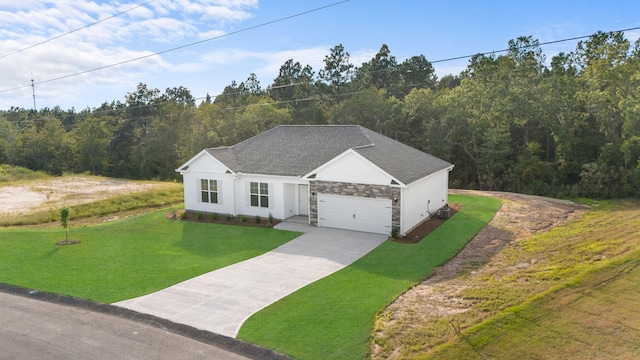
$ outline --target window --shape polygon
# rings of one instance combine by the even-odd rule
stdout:
[[[218,185],[217,180],[201,179],[200,182],[201,202],[218,204]]]
[[[269,206],[269,192],[268,187],[269,189],[268,183],[250,182],[250,202],[251,206],[255,207],[259,207],[268,208]]]

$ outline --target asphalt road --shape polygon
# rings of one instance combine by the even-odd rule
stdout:
[[[0,359],[169,359],[242,359],[261,358],[264,353],[256,352],[254,356],[246,357],[210,344],[180,335],[159,324],[154,325],[101,311],[94,311],[86,306],[75,306],[45,301],[0,291]],[[221,340],[226,341],[229,349],[235,346],[242,348],[245,344],[232,343],[238,340]]]

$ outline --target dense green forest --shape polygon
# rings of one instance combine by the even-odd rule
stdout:
[[[507,51],[499,54],[480,54],[472,57],[463,73],[437,78],[431,63],[421,54],[398,63],[385,44],[369,62],[354,66],[342,44],[335,46],[324,59],[324,68],[317,71],[292,59],[285,62],[271,85],[263,87],[254,73],[241,83],[233,82],[219,95],[198,100],[184,87],[167,88],[163,93],[142,83],[122,101],[106,102],[99,107],[80,111],[44,108],[37,111],[19,108],[0,111],[0,162],[58,174],[68,171],[135,179],[177,179],[175,168],[204,148],[231,145],[280,124],[359,124],[454,163],[456,167],[451,174],[451,187],[509,191],[554,196],[585,196],[598,198],[640,196],[640,40],[633,44],[621,33],[599,33],[578,43],[574,52],[557,54],[548,62],[538,41],[528,36],[509,41]]]

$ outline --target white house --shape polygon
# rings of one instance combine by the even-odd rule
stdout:
[[[360,126],[352,125],[321,125],[317,126],[281,125],[230,147],[204,149],[177,169],[183,175],[185,209],[189,211],[267,217],[272,216],[277,219],[286,219],[293,216],[306,216],[310,225],[388,234],[395,228],[399,234],[406,234],[448,203],[448,176],[454,165]]]

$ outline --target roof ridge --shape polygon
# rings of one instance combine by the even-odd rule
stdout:
[[[365,128],[367,130],[376,135],[391,141],[394,142],[395,145],[399,145],[412,151],[418,151],[433,156],[433,155],[415,147],[409,145],[397,140],[385,135],[381,133],[376,132],[372,130]]]
[[[223,147],[209,148],[206,150],[219,150],[224,151],[229,154],[230,154],[234,163],[235,164],[231,164],[227,163],[222,159],[218,158],[215,158],[228,168],[235,172],[236,170],[234,165],[239,163],[235,152],[232,148],[234,146],[221,146]],[[212,156],[214,154],[208,153]]]
[[[230,146],[230,148],[233,148],[239,145],[247,142],[253,139],[258,137],[262,137],[263,135],[268,133],[273,132],[280,127],[286,125],[280,125],[273,127],[265,131],[261,132],[235,144]]]
[[[369,147],[373,147],[376,145],[375,144],[372,138],[370,137],[368,132],[373,132],[373,131],[367,128],[360,125],[356,125],[356,126],[365,137],[370,143],[371,144],[366,145],[362,145],[354,148],[356,148],[356,149]]]
[[[361,127],[360,125],[352,124],[282,124],[277,126],[274,128],[281,127]]]

